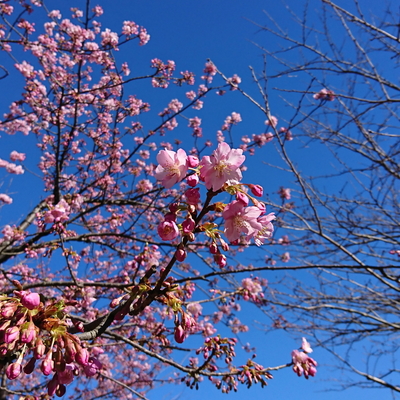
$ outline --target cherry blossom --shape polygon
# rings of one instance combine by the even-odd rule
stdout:
[[[157,157],[158,165],[155,171],[155,175],[156,179],[160,180],[165,188],[169,189],[175,184],[183,180],[186,175],[188,169],[187,164],[187,156],[185,150],[180,149],[176,152],[168,150],[162,150],[158,153]]]
[[[219,190],[229,180],[235,180],[240,181],[242,178],[242,174],[239,168],[245,160],[242,149],[231,149],[227,143],[223,142],[218,145],[217,151],[216,149],[211,156],[204,156],[200,162],[201,170],[201,179],[204,180],[206,187],[215,191]]]
[[[257,221],[258,217],[261,215],[261,211],[256,207],[252,206],[250,207],[245,207],[240,201],[234,201],[226,206],[223,212],[223,217],[225,221],[225,228],[224,233],[230,242],[234,242],[244,235],[248,238],[253,236],[263,228],[262,224]]]

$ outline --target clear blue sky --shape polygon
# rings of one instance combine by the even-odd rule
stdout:
[[[289,16],[283,2],[268,0],[222,0],[170,1],[160,0],[138,1],[126,0],[110,1],[97,1],[104,8],[107,19],[103,18],[103,25],[117,31],[123,20],[132,20],[146,28],[151,36],[150,42],[142,48],[135,48],[131,55],[121,51],[120,60],[127,58],[133,74],[148,73],[149,59],[175,60],[178,70],[189,70],[200,76],[206,59],[211,58],[221,71],[230,77],[235,73],[241,76],[244,88],[256,95],[256,88],[252,81],[248,66],[252,65],[257,70],[262,70],[262,51],[252,41],[267,48],[277,43],[268,43],[266,35],[249,21],[267,25],[268,21],[262,10],[268,11],[280,25],[294,33],[298,29]],[[239,399],[254,397],[265,399],[313,399],[335,400],[339,397],[344,399],[363,400],[373,399],[388,400],[392,398],[388,391],[364,390],[353,388],[341,393],[325,391],[330,389],[336,380],[341,380],[340,370],[335,372],[326,365],[333,363],[328,355],[317,349],[313,354],[320,365],[317,376],[307,381],[303,378],[299,378],[289,369],[274,373],[274,378],[264,390],[254,385],[249,391],[242,385],[237,394],[231,393],[228,398]],[[203,131],[215,142],[215,133],[220,127],[225,117],[233,111],[242,113],[243,122],[233,131],[238,144],[240,136],[245,134],[260,133],[264,131],[264,116],[237,93],[222,99],[216,96],[205,103],[205,108],[199,115],[203,120]],[[282,364],[290,361],[290,352],[300,344],[301,336],[293,337],[279,331],[267,334],[256,328],[248,336],[248,341],[258,349],[257,361],[266,366]],[[207,383],[203,383],[198,391],[192,391],[182,385],[164,387],[149,393],[149,399],[156,400],[226,399],[224,395]],[[2,207],[0,223],[9,223],[11,212],[15,217],[14,223],[27,207],[26,198],[15,197],[15,202],[10,208]],[[9,188],[10,194],[18,192],[22,185],[30,187],[36,178],[27,173],[23,176],[16,176],[12,183],[5,181],[2,191]],[[266,192],[273,193],[280,187],[283,177],[267,169],[262,174]],[[263,154],[251,161],[248,176],[259,176],[259,160],[277,162],[276,154],[266,147]],[[152,91],[147,95],[153,110],[158,111],[173,97],[173,90],[168,90],[156,97]],[[286,110],[277,93],[271,92],[272,105],[277,104],[272,113],[284,120]],[[287,7],[301,15],[305,1],[297,0],[287,0]],[[372,9],[379,13],[381,3],[369,0],[361,0],[364,10]],[[132,94],[139,93],[145,101],[149,88],[131,85]],[[252,307],[248,311],[250,329],[252,317],[262,322],[263,316]],[[14,144],[6,143],[0,151],[0,158],[7,158],[10,150],[14,149]],[[7,95],[0,98],[0,111],[5,112],[10,100]],[[314,155],[311,168],[321,165],[324,154]],[[18,149],[28,151],[33,142],[21,142]],[[11,89],[11,81],[0,81],[6,93]],[[182,130],[177,131],[185,143],[186,127],[182,126]],[[320,1],[311,0],[311,7],[318,11]],[[49,1],[55,9],[66,2]],[[33,196],[29,206],[35,205],[40,194]],[[69,6],[80,6],[80,1],[67,1]],[[349,1],[341,0],[338,4],[346,5]],[[12,82],[12,89],[16,88],[19,82]],[[32,159],[33,165],[38,161]],[[275,277],[266,277],[271,280]]]

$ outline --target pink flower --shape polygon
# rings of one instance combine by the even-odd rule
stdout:
[[[301,345],[302,350],[306,353],[312,353],[313,351],[310,345],[306,339],[306,338],[303,337],[302,340],[302,347]]]
[[[229,180],[235,180],[239,181],[243,178],[239,168],[243,163],[246,157],[242,154],[244,150],[238,149],[231,149],[227,143],[223,142],[218,145],[218,147],[211,156],[204,156],[201,161],[200,165],[202,166],[201,171],[201,177],[205,182],[207,189],[212,189],[215,191],[219,190]]]
[[[278,192],[278,193],[282,199],[290,200],[291,198],[290,189],[288,188],[283,188],[282,186]]]
[[[265,240],[271,238],[274,230],[273,224],[270,222],[276,219],[274,213],[269,213],[268,215],[264,215],[260,217],[257,221],[262,225],[262,229],[258,231],[254,237],[254,240],[257,246],[259,246],[263,244]]]
[[[223,217],[225,220],[225,229],[224,233],[230,242],[233,242],[239,239],[242,234],[246,235],[247,238],[253,236],[263,229],[263,225],[256,220],[262,214],[258,207],[245,207],[240,201],[234,201],[226,206],[223,212]]]
[[[96,358],[92,357],[90,357],[87,365],[85,366],[84,367],[84,371],[87,377],[90,377],[95,375],[99,372],[102,367],[102,365]]]
[[[18,175],[24,173],[24,170],[21,165],[17,166],[17,165],[12,163],[8,163],[6,166],[6,168],[7,172]]]
[[[0,194],[0,202],[2,202],[6,204],[11,204],[13,201],[13,199],[7,195],[5,194]]]
[[[10,159],[13,161],[24,161],[26,157],[27,156],[23,153],[20,153],[16,151],[12,151],[10,155]]]
[[[325,88],[323,89],[322,89],[317,93],[313,95],[313,98],[317,100],[321,100],[334,101],[336,96],[335,96],[334,92]]]
[[[70,211],[70,207],[67,202],[63,199],[51,210],[45,213],[44,218],[45,223],[55,223],[64,222],[68,220],[68,218]]]
[[[282,254],[281,258],[282,262],[286,262],[285,263],[289,261],[290,259],[290,253],[288,252],[286,252]]]
[[[303,373],[306,380],[310,376],[315,376],[317,371],[316,366],[317,366],[317,362],[305,353],[297,350],[292,350],[293,371],[300,377]]]
[[[185,177],[188,169],[187,164],[187,156],[185,150],[180,149],[176,152],[168,150],[162,150],[158,153],[157,157],[158,165],[155,171],[155,175],[156,179],[161,181],[165,188],[171,188],[175,184],[183,180]]]
[[[278,119],[274,116],[270,116],[268,120],[265,121],[265,124],[269,126],[276,127],[278,123]]]
[[[158,225],[158,229],[157,230],[159,235],[162,240],[168,240],[166,241],[174,240],[179,234],[179,230],[175,222],[173,221],[168,221],[164,220]]]

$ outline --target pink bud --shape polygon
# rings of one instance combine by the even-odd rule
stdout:
[[[11,380],[15,379],[20,375],[21,371],[21,363],[17,362],[11,364],[7,367],[6,372],[7,378]]]
[[[22,330],[21,341],[23,343],[30,343],[36,339],[36,331],[35,326],[31,320],[26,328]]]
[[[211,254],[217,254],[218,252],[218,247],[216,243],[214,242],[209,246],[209,250]]]
[[[185,331],[184,330],[181,325],[179,325],[175,327],[174,334],[174,338],[177,343],[183,343],[186,337]]]
[[[32,310],[38,307],[40,303],[40,298],[39,294],[35,293],[30,293],[24,292],[27,293],[23,295],[21,299],[21,304],[30,310]]]
[[[188,176],[186,181],[189,186],[194,187],[199,183],[199,176],[197,174],[193,174],[189,176]]]
[[[248,197],[245,193],[241,192],[237,192],[236,195],[236,200],[237,200],[245,206],[247,206],[249,202],[249,198]]]
[[[46,376],[50,375],[54,369],[54,362],[52,359],[52,351],[50,350],[47,354],[44,360],[43,360],[40,368],[43,374]]]
[[[184,234],[192,232],[195,227],[195,221],[191,218],[190,217],[186,219],[182,222],[182,230]]]
[[[193,189],[189,189],[185,191],[185,195],[187,203],[191,205],[196,205],[199,203],[200,199],[200,197],[199,188],[195,188]]]
[[[198,157],[190,155],[190,156],[187,157],[187,166],[190,168],[194,168],[198,167],[199,163],[199,161]]]
[[[20,335],[20,332],[18,327],[14,326],[9,328],[8,327],[5,331],[5,334],[4,339],[5,343],[11,343],[18,339]]]
[[[42,358],[46,350],[46,348],[41,339],[39,337],[36,342],[36,345],[34,349],[34,356],[37,360],[38,359]]]
[[[179,203],[172,203],[169,207],[170,212],[174,214],[178,211],[179,207]]]
[[[225,255],[218,253],[220,254],[215,254],[214,257],[215,262],[219,265],[218,266],[222,268],[226,266],[227,262],[226,260],[227,260]]]
[[[175,259],[176,257],[177,261],[182,262],[186,259],[187,255],[186,251],[184,249],[180,248],[176,251],[175,255]]]
[[[14,302],[10,303],[8,303],[2,307],[1,312],[1,316],[5,318],[11,318],[14,314],[16,311],[18,307],[18,304]]]
[[[79,347],[77,352],[75,356],[75,361],[79,364],[83,366],[87,365],[88,364],[89,356],[87,349],[80,347]]]
[[[253,184],[249,185],[251,191],[254,196],[261,197],[263,194],[263,190],[262,186],[258,185],[254,185]]]

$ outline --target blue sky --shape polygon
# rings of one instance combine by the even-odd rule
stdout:
[[[262,10],[267,10],[278,23],[293,34],[299,33],[298,28],[289,15],[287,8],[301,15],[305,1],[288,0],[286,8],[283,2],[266,0],[229,0],[169,1],[160,0],[142,1],[121,0],[117,2],[99,1],[106,13],[102,23],[117,31],[123,20],[132,20],[146,28],[151,36],[150,42],[142,48],[137,48],[130,54],[122,52],[116,56],[129,62],[133,74],[140,74],[148,72],[149,59],[175,60],[178,70],[190,70],[200,77],[206,59],[210,58],[225,75],[230,76],[236,73],[242,78],[242,87],[257,96],[256,87],[252,81],[249,69],[250,64],[257,71],[261,71],[263,63],[262,50],[253,43],[267,48],[277,44],[268,42],[266,34],[249,21],[254,21],[262,25],[270,23]],[[316,349],[314,358],[321,364],[317,376],[307,381],[303,378],[299,378],[289,369],[274,373],[275,377],[264,390],[255,386],[250,391],[241,386],[237,394],[230,393],[229,398],[240,399],[255,396],[262,398],[286,399],[290,398],[335,400],[339,397],[365,400],[379,398],[384,400],[392,398],[388,391],[364,390],[353,388],[341,393],[329,391],[335,381],[344,379],[339,372],[329,367],[332,362],[329,355]],[[203,129],[215,142],[215,133],[220,127],[225,117],[233,111],[241,113],[243,121],[233,131],[237,144],[242,135],[264,132],[264,115],[238,93],[221,98],[217,96],[206,100],[204,109],[198,114],[203,120]],[[251,329],[246,339],[258,348],[257,361],[264,365],[277,365],[290,361],[290,352],[300,344],[301,335],[293,336],[281,331],[266,334],[263,330]],[[33,194],[27,205],[25,197],[15,196],[15,203],[9,208],[2,208],[0,223],[16,222],[26,207],[33,206],[41,195],[32,185],[36,178],[27,172],[24,176],[18,176],[11,182],[5,180],[2,189],[10,193],[21,192],[23,187],[31,187]],[[262,153],[248,162],[249,168],[246,177],[260,177],[267,193],[274,194],[283,181],[289,186],[286,174],[266,168],[260,173],[260,161],[279,163],[279,158],[272,147],[265,147]],[[182,386],[170,386],[158,389],[148,395],[150,399],[202,399],[206,396],[211,399],[227,398],[205,382],[198,391],[192,391]],[[174,91],[161,91],[156,95],[150,87],[135,84],[125,89],[141,95],[143,99],[151,102],[152,109],[156,112],[162,109],[173,96]],[[279,93],[270,90],[273,114],[284,120],[287,110]],[[311,160],[304,168],[321,168],[326,156],[323,152],[316,154],[311,149],[303,150],[302,156]],[[363,0],[362,5],[366,10],[371,9],[380,12],[381,4],[374,1]],[[250,320],[254,318],[262,322],[263,315],[254,308],[248,309],[249,324],[252,328]],[[15,143],[6,143],[0,153],[0,158],[6,158]],[[184,143],[187,142],[188,129],[183,125],[177,131]],[[0,81],[6,91],[17,88],[18,82]],[[288,88],[303,85],[293,77],[292,82],[286,81],[279,85]],[[33,143],[28,140],[19,144],[18,150],[28,152]],[[8,96],[0,100],[0,111],[5,112],[10,100]],[[319,1],[311,0],[311,8],[319,12]],[[269,73],[278,67],[272,63],[267,65]],[[68,1],[69,6],[79,6],[80,2]],[[53,1],[54,8],[61,7],[59,1]],[[177,91],[177,96],[183,97],[185,90]],[[337,1],[344,6],[349,1]],[[293,143],[293,148],[300,148],[299,144]]]

